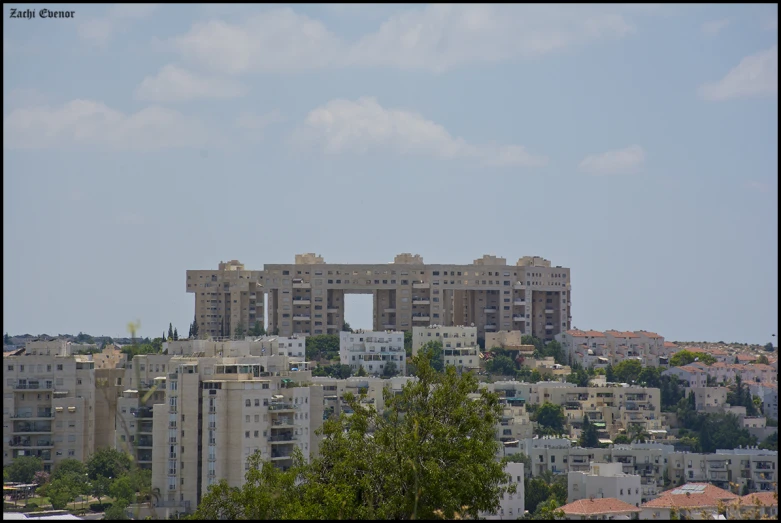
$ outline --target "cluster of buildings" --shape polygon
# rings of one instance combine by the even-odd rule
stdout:
[[[385,265],[326,264],[321,257],[305,253],[289,265],[266,265],[259,271],[247,270],[236,260],[220,264],[217,271],[187,271],[187,291],[193,293],[200,338],[166,342],[162,354],[137,355],[130,360],[113,345],[95,354],[81,354],[79,345],[62,340],[36,341],[4,355],[3,451],[5,463],[22,456],[39,456],[48,472],[66,457],[85,461],[96,449],[109,446],[130,452],[139,466],[150,470],[156,496],[147,514],[160,518],[193,511],[209,487],[221,479],[240,487],[254,452],[283,470],[290,466],[296,448],[307,458],[317,454],[321,441],[317,431],[329,416],[351,413],[346,394],[363,395],[362,402],[383,410],[384,391],[398,392],[408,382],[404,332],[411,332],[413,355],[430,341],[441,341],[444,364],[479,374],[487,356],[480,348],[503,348],[540,371],[548,381],[529,383],[512,380],[480,384],[499,396],[503,414],[495,429],[500,458],[523,452],[530,461],[506,465],[519,491],[505,495],[496,514],[482,514],[489,519],[516,518],[524,514],[523,476],[567,475],[569,502],[563,509],[566,518],[667,519],[673,509],[697,517],[693,508],[717,509],[711,501],[735,500],[743,488],[760,497],[767,515],[777,514],[777,504],[765,495],[775,491],[778,453],[754,448],[725,449],[710,455],[679,451],[667,442],[671,419],[660,411],[660,390],[596,378],[583,388],[562,380],[571,369],[552,360],[529,360],[535,348],[521,342],[525,334],[560,343],[570,363],[602,368],[631,358],[678,376],[696,397],[698,410],[733,410],[751,430],[766,431],[765,418],[752,418],[726,402],[726,387],[713,385],[741,375],[752,392],[762,398],[765,415],[777,418],[777,366],[735,361],[733,354],[713,352],[718,362],[710,367],[699,362],[669,369],[670,357],[682,348],[649,331],[582,331],[570,328],[571,291],[569,270],[537,257],[524,257],[511,266],[502,258],[486,255],[469,265],[425,265],[419,255],[401,254]],[[341,363],[366,376],[346,378],[313,377],[306,355],[306,336],[339,333]],[[569,433],[567,438],[536,437],[527,406],[547,403],[562,405]],[[346,293],[372,293],[374,300],[373,331],[343,332]],[[597,428],[600,448],[582,448],[575,445],[586,419]],[[615,438],[641,427],[651,442],[615,445]],[[260,325],[272,335],[236,339],[232,334]]]

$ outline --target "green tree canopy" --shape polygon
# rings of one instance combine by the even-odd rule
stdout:
[[[406,356],[408,358],[412,356],[412,331],[405,331],[404,334],[404,344]]]
[[[312,360],[323,358],[324,359],[338,359],[339,355],[340,340],[339,335],[330,334],[324,335],[315,335],[306,337],[305,342],[305,351],[307,359]]]
[[[398,367],[396,363],[392,361],[385,364],[382,376],[384,378],[390,378],[396,376],[398,373]]]
[[[499,354],[487,362],[485,365],[486,370],[492,373],[504,375],[515,376],[516,372],[516,366],[514,361],[508,356],[501,354]]]
[[[579,446],[586,448],[595,448],[599,446],[598,435],[598,430],[595,424],[592,423],[587,415],[584,415],[581,436],[579,440]]]
[[[65,478],[65,477],[84,478],[87,473],[87,468],[84,463],[76,459],[68,458],[59,462],[54,468],[51,476],[52,480]]]
[[[90,479],[95,481],[98,477],[113,478],[117,478],[126,473],[130,470],[132,464],[130,455],[119,450],[109,447],[104,447],[97,450],[87,461],[87,471]]]
[[[43,463],[41,459],[33,456],[21,456],[14,459],[11,465],[7,466],[9,481],[28,484],[32,482],[36,473],[43,470]]]
[[[627,359],[620,362],[612,368],[615,378],[618,382],[625,383],[631,383],[637,381],[643,368],[642,364],[639,360],[633,359]]]
[[[440,341],[430,341],[421,346],[418,351],[418,356],[425,354],[432,368],[438,372],[443,372],[444,368],[444,360],[442,344]],[[414,364],[414,358],[413,361],[413,368],[418,369]]]
[[[563,407],[546,401],[537,409],[533,416],[532,420],[538,424],[537,431],[539,435],[556,435],[563,434],[566,421],[566,417],[563,410]]]

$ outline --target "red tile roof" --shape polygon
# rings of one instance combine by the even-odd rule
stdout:
[[[596,515],[622,513],[632,512],[637,513],[640,509],[630,504],[615,498],[596,498],[594,499],[586,499],[578,500],[563,506],[560,509],[567,515]]]
[[[653,332],[645,331],[636,331],[636,334],[650,338],[661,338],[663,337],[658,334]]]
[[[677,346],[675,343],[667,341],[666,340],[663,344],[664,347],[671,348],[676,348]]]
[[[778,500],[774,492],[762,492],[760,493],[753,493],[740,497],[743,506],[746,507],[751,506],[751,507],[755,506],[757,499],[761,505],[771,507],[778,507]]]
[[[686,485],[663,492],[660,497],[652,500],[642,505],[643,508],[686,508],[717,507],[718,501],[737,500],[738,496],[730,492],[706,483],[687,483]]]
[[[740,361],[753,361],[755,360],[759,357],[755,355],[743,354],[738,354],[736,358]]]

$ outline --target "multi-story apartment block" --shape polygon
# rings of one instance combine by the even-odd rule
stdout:
[[[3,444],[4,462],[7,463],[20,456],[36,456],[42,459],[45,470],[50,471],[59,461],[69,458],[85,461],[95,451],[95,433],[103,434],[107,429],[97,425],[111,421],[96,417],[96,402],[103,401],[101,397],[96,397],[96,388],[94,363],[89,355],[73,355],[69,343],[62,340],[41,342],[29,342],[26,347],[3,357],[4,371],[3,398]]]
[[[321,386],[309,386],[311,373],[307,371],[289,371],[290,363],[287,356],[258,356],[246,355],[237,357],[173,356],[168,360],[165,374],[154,380],[165,393],[164,400],[149,407],[145,405],[138,408],[143,423],[151,418],[152,435],[142,442],[151,446],[152,485],[162,493],[156,507],[168,513],[193,511],[208,487],[224,477],[231,486],[240,486],[248,469],[248,458],[256,451],[282,469],[290,466],[294,447],[300,449],[306,459],[318,450],[319,439],[315,432],[323,422],[323,396]],[[133,391],[126,391],[133,400]]]
[[[296,255],[294,264],[267,264],[262,271],[248,271],[236,260],[220,264],[217,271],[200,270],[187,272],[187,291],[196,294],[195,313],[201,335],[233,335],[239,326],[249,327],[259,321],[270,331],[281,335],[338,333],[344,325],[345,294],[373,294],[373,331],[391,330],[410,331],[413,327],[434,324],[476,326],[479,334],[513,329],[548,340],[569,327],[571,318],[570,269],[551,266],[550,261],[537,257],[523,257],[514,265],[508,265],[505,259],[487,255],[468,265],[425,265],[420,256],[406,253],[397,256],[392,264],[326,264],[322,257],[311,254]],[[268,322],[264,322],[264,296],[267,301]]]
[[[578,387],[571,383],[553,382],[539,382],[535,384],[522,384],[521,394],[529,404],[541,404],[547,401],[555,404],[562,405],[569,424],[574,428],[579,430],[585,416],[601,430],[600,439],[612,439],[624,430],[629,430],[632,425],[641,425],[649,432],[662,430],[660,410],[660,394],[659,389],[617,384],[609,384],[602,386]]]
[[[458,325],[454,326],[434,325],[428,326],[417,326],[412,329],[412,355],[416,355],[422,346],[432,341],[438,341],[442,343],[443,349],[452,349],[459,348],[478,347],[477,334],[477,328],[473,326],[466,326]]]
[[[406,374],[406,355],[404,345],[404,334],[400,332],[389,331],[377,332],[359,330],[354,332],[341,331],[340,336],[340,362],[344,365],[350,365],[354,371],[361,367],[369,374],[382,375],[389,363],[393,363],[398,373],[402,375]]]
[[[561,343],[566,355],[574,363],[578,363],[586,367],[604,367],[609,363],[616,364],[627,359],[637,359],[647,366],[664,366],[668,363],[670,348],[666,347],[663,337],[655,333],[646,331],[620,331],[610,330],[603,332],[590,330],[586,331],[574,329],[559,333],[555,339]]]
[[[399,394],[404,385],[415,378],[403,376],[398,376],[388,379],[373,377],[353,377],[341,379],[326,377],[312,377],[312,384],[322,386],[324,397],[324,418],[331,416],[337,416],[342,413],[351,414],[352,410],[345,400],[345,394],[350,393],[357,397],[366,394],[365,398],[360,402],[365,405],[371,405],[381,413],[385,407],[383,391],[387,389],[392,394]]]
[[[642,501],[641,488],[641,476],[637,474],[627,474],[623,472],[623,464],[618,462],[605,463],[591,462],[589,472],[573,471],[568,472],[568,503],[581,499],[598,498],[615,498],[638,508]]]
[[[772,491],[777,481],[778,451],[763,450],[756,448],[741,448],[735,449],[717,450],[715,454],[675,453],[671,455],[669,463],[671,480],[675,482],[683,478],[686,482],[699,481],[705,481],[725,489],[730,489],[730,483],[738,484],[740,491],[745,487],[750,491]]]

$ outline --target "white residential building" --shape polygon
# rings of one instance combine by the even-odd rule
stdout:
[[[511,476],[510,483],[516,485],[516,493],[513,494],[505,493],[500,501],[500,507],[498,511],[494,513],[480,513],[480,519],[484,518],[488,520],[511,519],[517,519],[523,515],[525,510],[524,473],[524,463],[506,463],[505,472]]]
[[[470,326],[453,326],[433,325],[431,326],[415,326],[412,330],[412,355],[417,355],[418,350],[425,344],[432,341],[441,341],[443,349],[474,348],[478,347],[477,336],[477,328]]]
[[[623,464],[618,462],[607,463],[591,462],[589,472],[572,471],[568,472],[568,503],[581,499],[596,498],[614,498],[639,508],[642,499],[641,490],[641,476],[636,474],[627,474],[623,472]]]
[[[406,372],[406,355],[404,347],[404,332],[392,331],[366,331],[360,330],[355,332],[349,332],[341,331],[340,336],[340,362],[345,365],[350,365],[354,371],[361,367],[370,375],[382,375],[388,363],[394,363],[399,374],[403,376]]]

